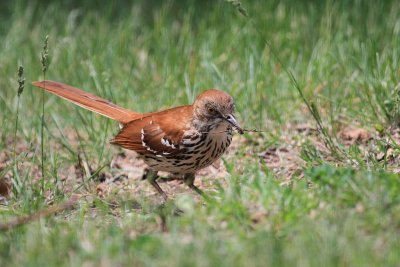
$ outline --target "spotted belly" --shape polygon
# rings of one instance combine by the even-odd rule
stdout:
[[[209,131],[193,133],[189,133],[183,136],[182,141],[179,145],[181,152],[176,154],[164,155],[158,155],[150,154],[142,155],[142,157],[151,169],[158,171],[164,171],[176,174],[194,173],[194,172],[210,165],[216,160],[222,156],[222,155],[230,145],[232,138],[232,130],[230,127],[224,128],[218,127]]]

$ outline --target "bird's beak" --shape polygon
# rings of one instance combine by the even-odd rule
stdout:
[[[236,128],[239,133],[239,134],[243,134],[244,133],[238,122],[236,120],[234,116],[235,115],[230,114],[224,117],[226,121],[230,123],[230,124]]]

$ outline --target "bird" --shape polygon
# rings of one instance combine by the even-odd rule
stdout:
[[[144,170],[143,178],[149,182],[162,197],[165,202],[168,198],[156,180],[160,178],[158,171],[168,172],[176,179],[181,179],[190,188],[201,195],[204,195],[203,191],[194,184],[196,172],[210,165],[222,156],[231,143],[235,129],[239,134],[243,134],[243,130],[240,126],[235,116],[235,105],[233,97],[223,90],[215,89],[208,89],[197,96],[193,104],[180,106],[154,112],[144,113],[135,112],[119,106],[93,94],[63,83],[49,80],[44,80],[31,83],[35,86],[60,97],[86,109],[104,116],[120,123],[120,129],[116,136],[110,140],[111,144],[137,152],[138,156],[144,160],[148,167]]]

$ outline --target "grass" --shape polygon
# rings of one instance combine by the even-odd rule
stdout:
[[[12,190],[0,207],[0,223],[31,214],[68,200],[72,194],[79,194],[80,200],[73,206],[54,215],[0,232],[0,266],[258,266],[398,266],[400,262],[400,223],[399,135],[397,131],[399,124],[400,25],[398,1],[237,1],[154,1],[109,1],[102,6],[90,1],[81,4],[77,2],[16,1],[0,3],[0,128],[0,190],[4,182],[11,182]],[[49,59],[51,63],[46,71],[46,78],[64,82],[89,91],[135,111],[144,112],[190,103],[205,88],[222,88],[235,97],[239,120],[247,129],[256,128],[266,132],[247,134],[237,142],[235,150],[223,158],[227,173],[217,179],[210,172],[198,180],[211,197],[206,201],[178,188],[166,208],[160,208],[152,191],[137,179],[126,179],[121,173],[141,170],[135,161],[123,161],[123,168],[114,165],[121,150],[106,143],[119,129],[115,123],[52,96],[44,97],[45,121],[42,125],[41,92],[29,83],[42,78],[41,50],[45,36],[49,35]],[[372,135],[371,140],[347,143],[339,136],[348,125],[364,129]],[[25,89],[19,99],[17,67],[24,65]],[[297,80],[302,98],[288,72]],[[184,211],[180,216],[174,214],[175,206]],[[44,129],[45,143],[41,142],[41,125]],[[16,141],[13,134],[18,116]],[[105,185],[106,193],[102,194],[99,185]],[[17,154],[14,160],[13,150],[15,140]],[[298,130],[296,125],[305,125],[305,130]],[[44,162],[40,153],[43,144]],[[311,129],[317,127],[322,135]]]

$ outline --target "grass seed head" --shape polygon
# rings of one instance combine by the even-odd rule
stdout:
[[[42,71],[45,73],[48,67],[48,41],[49,37],[50,36],[46,35],[43,47],[43,51],[41,53],[41,57]]]
[[[23,66],[19,66],[18,71],[18,98],[21,95],[24,89],[25,78],[24,77],[24,70]]]

